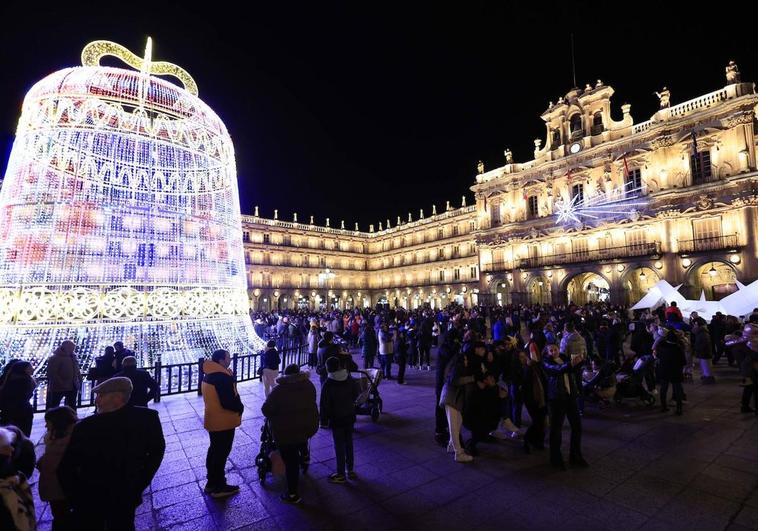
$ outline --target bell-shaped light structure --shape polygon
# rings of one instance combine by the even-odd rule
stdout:
[[[150,40],[143,59],[114,43],[97,41],[84,47],[81,66],[55,72],[34,85],[26,96],[0,197],[0,363],[14,356],[31,361],[39,373],[44,371],[44,361],[64,338],[76,342],[78,359],[84,368],[111,343],[121,340],[148,366],[160,359],[164,364],[193,361],[219,347],[239,354],[259,349],[263,343],[253,332],[249,311],[234,153],[231,139],[222,121],[197,95],[197,87],[189,74],[174,64],[150,61]],[[99,61],[103,55],[115,55],[137,70],[100,66]],[[176,76],[184,88],[155,76]]]

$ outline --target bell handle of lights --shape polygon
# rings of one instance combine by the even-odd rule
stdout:
[[[155,63],[151,59],[151,40],[148,36],[145,58],[141,58],[120,44],[105,40],[99,40],[91,42],[84,47],[81,54],[81,61],[83,66],[100,66],[100,61],[103,57],[110,56],[118,58],[129,66],[148,75],[162,75],[171,76],[179,80],[187,91],[195,96],[199,95],[196,82],[187,71],[175,64],[161,61]]]

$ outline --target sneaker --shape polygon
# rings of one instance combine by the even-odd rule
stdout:
[[[508,418],[505,418],[501,423],[502,428],[510,432],[518,432],[519,428]]]
[[[240,488],[235,485],[228,485],[212,490],[209,494],[212,498],[217,499],[226,497],[234,495],[240,492]]]
[[[297,504],[301,503],[302,499],[299,495],[295,494],[292,494],[284,493],[280,495],[280,498],[283,502],[293,504]]]
[[[473,457],[465,452],[456,452],[454,458],[455,462],[463,463],[467,463],[473,461]]]
[[[511,438],[511,432],[506,431],[499,428],[499,429],[492,432],[491,431],[489,435],[497,439],[502,440],[507,440]]]
[[[339,484],[343,484],[346,482],[346,478],[343,474],[335,473],[331,474],[328,478],[329,483]]]
[[[351,480],[356,480],[358,477],[355,471],[351,470],[347,472],[347,478]]]

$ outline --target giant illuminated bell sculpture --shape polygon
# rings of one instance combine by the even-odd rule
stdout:
[[[149,364],[161,356],[163,363],[193,360],[217,347],[243,353],[261,347],[249,317],[233,144],[221,119],[197,97],[196,83],[183,69],[169,63],[151,62],[151,44],[149,39],[144,59],[113,43],[101,40],[88,44],[82,52],[82,66],[53,73],[33,86],[26,96],[0,198],[0,350],[3,358],[18,357],[32,361],[40,373],[44,360],[62,339],[74,339],[83,366],[106,345],[121,339]],[[104,55],[116,56],[139,71],[99,65]],[[182,81],[182,88],[154,75],[171,75]]]

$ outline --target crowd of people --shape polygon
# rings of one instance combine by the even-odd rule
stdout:
[[[385,379],[406,384],[409,367],[417,371],[435,370],[435,440],[463,464],[479,456],[479,446],[500,439],[520,440],[526,453],[549,448],[549,463],[560,470],[568,467],[561,451],[562,428],[567,419],[570,429],[569,466],[589,467],[582,453],[582,418],[587,401],[596,401],[602,406],[619,395],[615,387],[634,380],[642,397],[657,395],[659,408],[669,412],[669,386],[677,415],[683,414],[686,397],[682,384],[698,370],[703,384],[716,384],[711,365],[724,359],[738,367],[743,379],[741,412],[757,412],[758,388],[758,309],[744,321],[718,313],[708,322],[696,313],[684,317],[674,303],[654,311],[632,312],[600,303],[581,306],[511,306],[404,310],[383,308],[325,312],[294,311],[255,316],[259,334],[269,339],[259,364],[266,398],[261,409],[285,466],[286,489],[281,497],[284,502],[299,503],[299,467],[308,460],[308,441],[320,427],[331,430],[336,460],[329,482],[340,483],[356,479],[353,439],[359,383],[352,375],[358,368],[349,350],[359,350],[365,370],[378,366]],[[48,360],[46,431],[39,461],[30,440],[34,408],[29,403],[36,386],[29,363],[13,359],[3,367],[0,382],[0,529],[35,529],[34,503],[28,483],[35,467],[39,470],[39,496],[50,503],[55,529],[133,529],[135,511],[162,460],[165,444],[158,412],[145,406],[160,393],[157,383],[147,371],[137,368],[136,358],[120,341],[108,347],[85,378],[94,381],[95,414],[81,419],[77,415],[77,397],[82,381],[73,341],[63,341]],[[216,499],[237,494],[239,486],[227,483],[225,469],[244,410],[227,350],[217,350],[203,363],[204,426],[209,435],[204,493]],[[309,365],[320,376],[320,397],[308,371],[290,364],[281,373],[281,346],[290,341],[306,345]],[[431,352],[437,346],[434,365]]]

